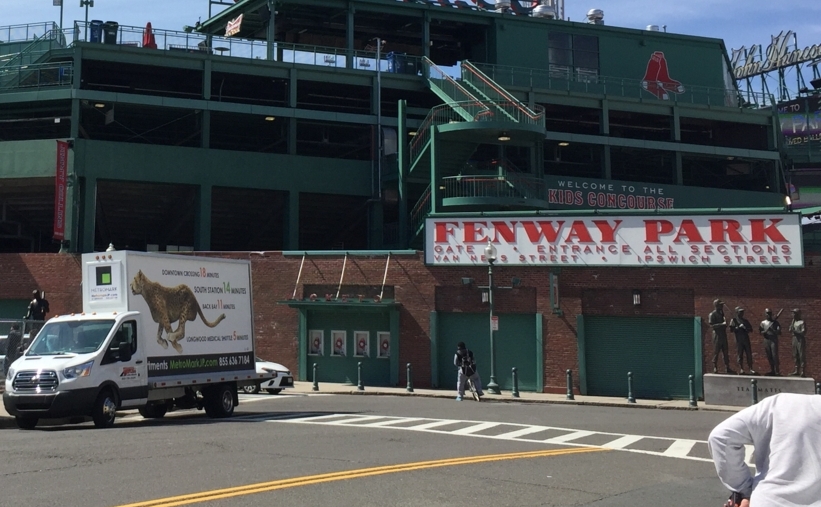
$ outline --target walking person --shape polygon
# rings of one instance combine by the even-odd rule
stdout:
[[[15,322],[11,324],[11,327],[7,336],[5,360],[4,359],[3,372],[4,376],[6,376],[11,365],[14,361],[22,355],[22,336],[19,323]]]
[[[26,320],[30,321],[30,333],[29,331],[30,340],[33,340],[46,319],[46,315],[50,310],[48,301],[43,296],[38,289],[36,289],[31,292],[33,298],[29,304],[27,313],[25,317]]]
[[[781,326],[777,319],[781,312],[773,318],[771,309],[767,308],[765,311],[765,319],[759,324],[759,332],[764,338],[765,351],[770,367],[770,371],[765,375],[770,376],[780,376],[780,369],[778,351],[778,337],[781,333]]]
[[[473,352],[467,349],[464,342],[457,343],[457,350],[454,356],[454,365],[458,367],[457,380],[457,395],[456,400],[461,402],[465,393],[465,385],[468,378],[471,379],[477,392],[480,397],[484,395],[482,388],[481,380],[476,368],[476,364],[474,359]]]
[[[751,344],[749,335],[753,330],[751,323],[744,316],[745,309],[741,307],[735,307],[736,316],[731,321],[729,325],[730,331],[734,333],[737,347],[737,358],[739,369],[739,374],[744,374],[743,358],[746,355],[749,372],[752,376],[756,374],[753,367],[753,362],[751,348]]]
[[[769,397],[731,416],[714,428],[708,439],[708,445],[719,479],[732,493],[725,507],[759,507],[763,506],[796,507],[821,506],[821,481],[818,476],[821,451],[821,396],[786,393],[780,393]],[[756,468],[754,476],[745,461],[746,445],[753,445]]]
[[[806,355],[806,326],[805,322],[801,317],[800,309],[792,309],[793,319],[789,327],[789,331],[793,334],[792,345],[792,350],[795,363],[795,369],[791,375],[805,377]]]

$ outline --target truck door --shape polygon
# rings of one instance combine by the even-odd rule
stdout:
[[[121,407],[140,406],[146,404],[148,391],[147,380],[147,367],[142,344],[138,341],[137,324],[136,320],[129,320],[123,322],[115,332],[102,362],[102,367],[109,369],[106,376],[116,382],[119,388],[121,400]]]

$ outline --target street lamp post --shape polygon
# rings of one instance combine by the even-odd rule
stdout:
[[[94,7],[94,0],[80,0],[80,8],[85,7],[85,41],[88,42],[88,11],[89,7]]]
[[[484,251],[488,264],[488,290],[490,341],[490,377],[487,386],[487,390],[493,394],[502,394],[496,381],[495,348],[494,314],[493,293],[493,273],[492,268],[495,261],[497,252],[490,239]]]

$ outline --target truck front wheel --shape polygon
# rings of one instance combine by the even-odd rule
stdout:
[[[236,388],[232,389],[230,385],[219,385],[208,390],[205,396],[205,400],[204,407],[207,415],[212,418],[226,418],[232,416],[235,406],[234,399]]]
[[[35,428],[38,422],[38,418],[26,417],[20,416],[16,416],[15,420],[18,428],[27,430]]]
[[[117,407],[117,400],[110,390],[106,389],[100,393],[95,401],[92,411],[92,418],[96,427],[101,428],[108,428],[113,426],[115,420]]]

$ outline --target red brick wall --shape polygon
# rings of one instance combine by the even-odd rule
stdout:
[[[494,302],[499,313],[537,311],[544,315],[545,346],[544,379],[546,391],[564,392],[566,368],[578,371],[576,316],[583,311],[590,315],[700,316],[704,322],[718,296],[731,308],[745,306],[746,315],[756,329],[766,307],[786,310],[780,319],[785,330],[780,349],[782,372],[792,372],[791,338],[786,331],[792,307],[801,308],[808,327],[808,376],[821,375],[821,348],[815,345],[821,326],[818,269],[811,267],[800,269],[640,268],[564,268],[559,272],[561,316],[551,313],[548,268],[494,267],[494,284],[509,285],[512,277],[521,278],[521,288],[498,293]],[[393,287],[400,306],[400,364],[413,363],[415,384],[421,388],[430,384],[430,312],[435,311],[484,311],[476,285],[487,285],[486,267],[426,267],[421,254],[414,256],[392,256],[385,284]],[[283,257],[280,252],[220,254],[220,256],[252,260],[255,330],[259,354],[285,364],[298,374],[297,311],[279,303],[292,297],[296,285],[296,298],[308,297],[302,293],[302,285],[338,285],[342,271],[343,257],[314,256],[306,259],[299,284],[295,285],[302,257]],[[35,286],[46,291],[53,315],[82,310],[79,256],[55,254],[0,254],[0,299],[27,299]],[[386,257],[348,257],[344,285],[382,286]],[[755,333],[752,338],[755,368],[762,373],[768,369],[761,338]],[[704,372],[711,370],[712,343],[708,327],[703,323]],[[642,290],[642,306],[635,309],[632,304],[632,289]],[[735,368],[735,342],[730,334],[731,367]],[[473,286],[462,285],[462,277],[473,277]],[[400,370],[400,386],[406,383],[403,366]]]

